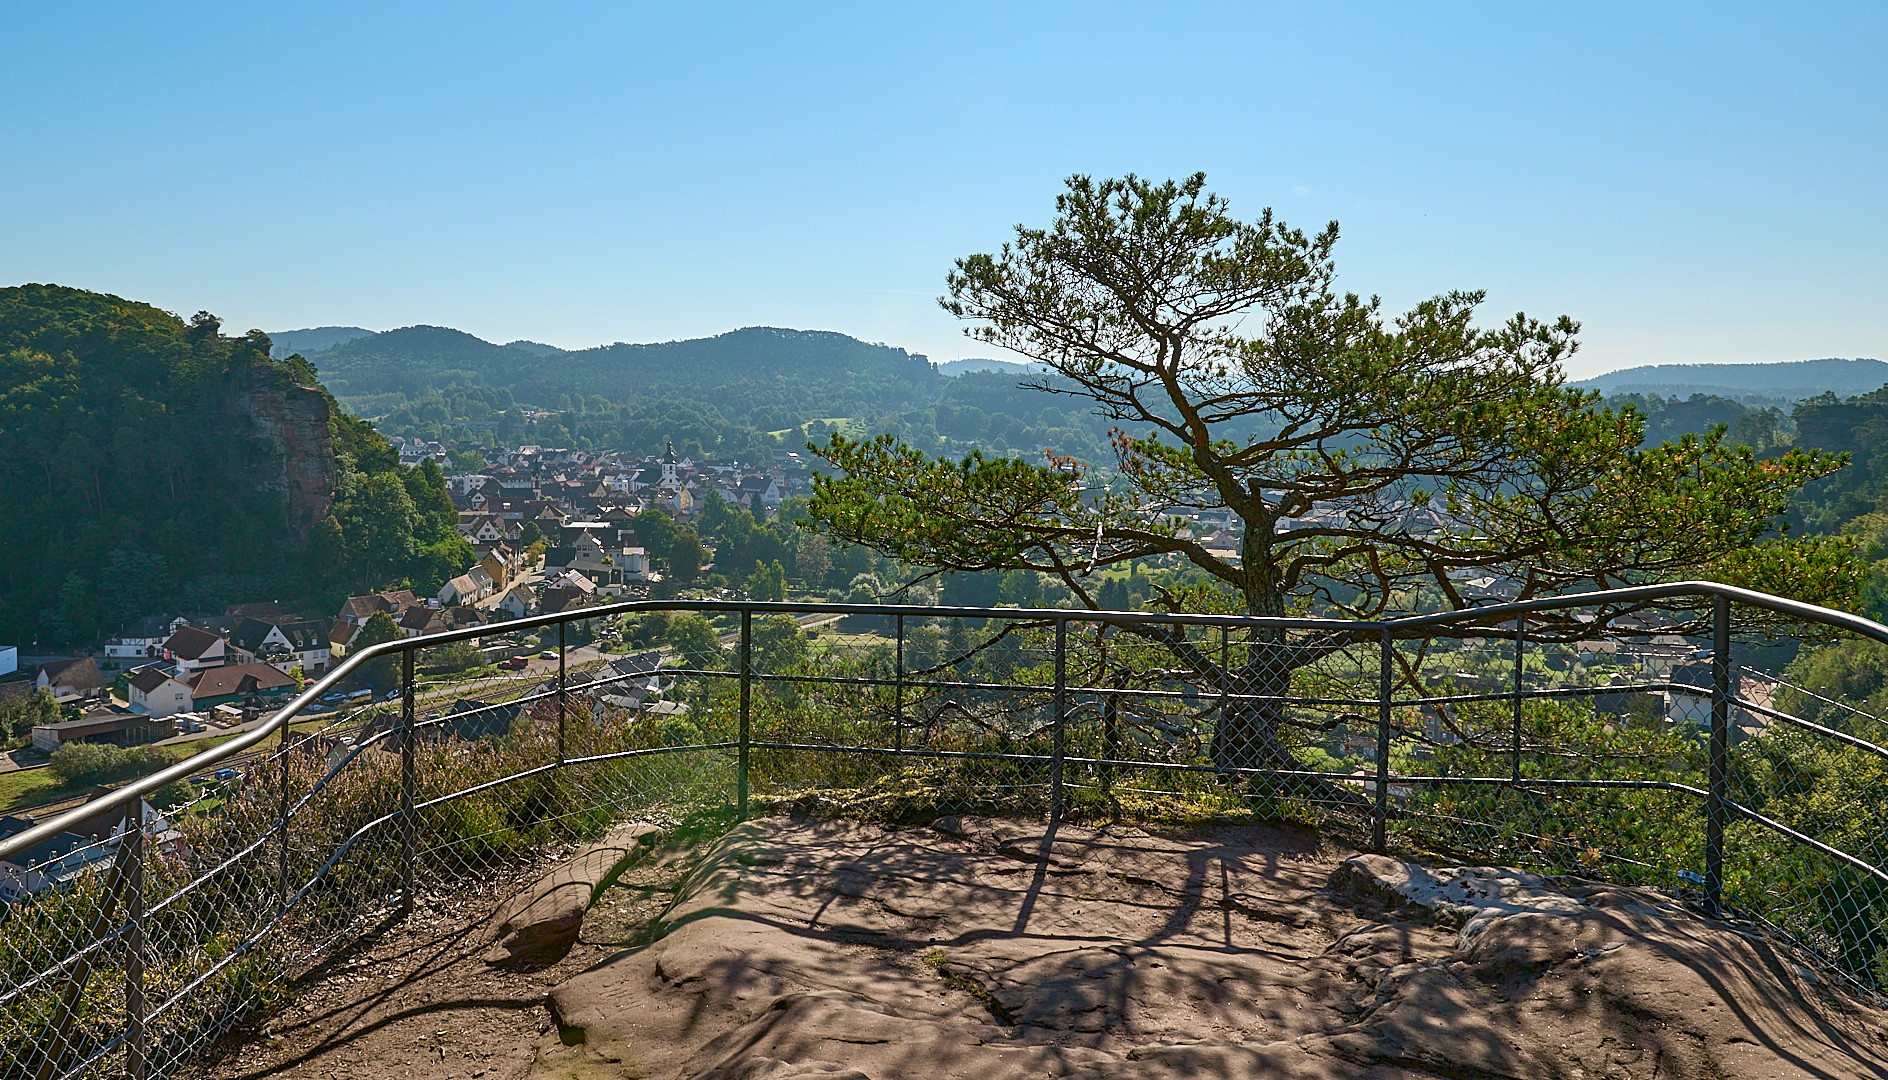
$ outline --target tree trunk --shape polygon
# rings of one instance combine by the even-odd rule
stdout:
[[[1213,764],[1222,769],[1256,769],[1295,770],[1303,768],[1281,738],[1289,713],[1283,699],[1289,692],[1292,670],[1283,631],[1268,629],[1255,632],[1247,661],[1219,673],[1228,694],[1212,743]]]
[[[1224,691],[1260,700],[1227,699],[1212,745],[1214,764],[1220,768],[1296,770],[1302,767],[1280,739],[1288,709],[1281,699],[1288,693],[1294,664],[1287,631],[1269,627],[1252,631],[1247,646],[1248,654],[1243,664],[1228,664],[1218,674]],[[1277,618],[1285,613],[1286,603],[1279,572],[1270,548],[1271,522],[1248,522],[1241,546],[1241,562],[1245,579],[1242,590],[1248,615]]]

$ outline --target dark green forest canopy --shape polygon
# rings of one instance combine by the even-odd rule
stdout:
[[[339,409],[301,358],[270,359],[270,339],[259,331],[228,337],[206,312],[187,321],[149,305],[54,284],[0,289],[0,495],[14,511],[10,529],[0,531],[0,638],[66,643],[93,640],[132,617],[164,609],[212,610],[234,600],[299,599],[329,592],[362,575],[362,558],[380,559],[371,569],[394,578],[425,577],[434,561],[470,555],[455,533],[442,478],[401,469],[392,448],[372,427]],[[328,519],[290,522],[280,476],[281,459],[254,419],[258,399],[276,400],[308,424],[327,426],[331,455],[309,446],[307,468],[332,475],[338,498]],[[337,542],[335,529],[370,517],[389,502],[406,519],[388,535]],[[309,534],[335,542],[318,553],[321,573],[310,573]],[[401,507],[386,483],[369,490],[375,475],[387,475],[407,502]]]
[[[1858,518],[1879,512],[1888,493],[1888,386],[1867,394],[1840,400],[1833,392],[1797,403],[1792,414],[1796,440],[1805,447],[1848,453],[1852,458],[1850,467],[1808,486],[1797,503],[1792,516],[1801,527],[1811,532],[1837,532]]]
[[[119,614],[121,598],[145,594],[150,582],[197,570],[200,585],[267,589],[277,584],[287,527],[281,497],[259,489],[251,468],[259,453],[240,397],[249,390],[298,385],[302,377],[293,365],[269,360],[266,336],[225,337],[214,320],[201,314],[190,323],[148,305],[66,287],[30,285],[0,290],[0,495],[13,510],[11,528],[0,532],[0,627],[12,635],[46,632],[58,639],[90,630],[99,603]]]

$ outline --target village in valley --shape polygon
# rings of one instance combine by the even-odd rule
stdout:
[[[16,749],[0,758],[0,773],[43,767],[60,746],[97,742],[120,748],[218,741],[252,726],[341,661],[377,616],[384,616],[404,639],[676,592],[638,536],[637,518],[653,511],[683,526],[697,520],[712,498],[765,520],[788,498],[808,494],[811,474],[805,454],[781,450],[761,464],[700,461],[668,451],[648,457],[527,446],[497,453],[483,472],[447,472],[460,532],[478,558],[431,595],[396,587],[347,597],[335,611],[292,610],[272,598],[235,603],[213,612],[152,612],[133,619],[96,648],[65,656],[35,656],[16,646],[0,647],[0,703],[35,695],[50,700],[52,717],[18,734]],[[28,853],[33,867],[0,865],[0,899],[40,891],[88,868],[84,855],[123,824],[100,821],[94,837],[64,835]],[[678,705],[645,699],[661,682],[630,677],[657,669],[659,654],[648,650],[610,662],[610,704],[655,712]],[[533,636],[500,637],[484,641],[477,668],[539,677],[555,668]],[[303,714],[347,711],[386,700],[388,693],[364,682],[345,684]],[[393,437],[403,466],[449,461],[447,445]],[[0,818],[0,839],[26,829],[35,819],[24,813]],[[596,650],[572,650],[571,658],[598,660]],[[455,695],[447,707],[465,709],[471,699]],[[600,628],[586,621],[574,624],[594,635]]]

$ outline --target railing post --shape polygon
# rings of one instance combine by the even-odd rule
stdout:
[[[1381,633],[1379,685],[1379,708],[1376,765],[1376,786],[1372,817],[1372,851],[1378,854],[1384,853],[1387,846],[1388,786],[1391,737],[1391,703],[1393,638],[1387,626]]]
[[[904,647],[905,643],[904,624],[904,616],[900,613],[895,620],[895,750],[902,753],[904,737],[904,674]]]
[[[1112,797],[1112,784],[1115,773],[1113,762],[1119,759],[1119,744],[1118,725],[1120,701],[1119,691],[1125,688],[1128,674],[1126,668],[1116,668],[1111,682],[1112,688],[1118,692],[1107,694],[1103,708],[1103,732],[1104,742],[1103,757],[1109,763],[1102,766],[1100,781],[1104,796]]]
[[[1729,800],[1727,769],[1728,765],[1730,617],[1728,597],[1716,595],[1713,608],[1712,704],[1710,716],[1705,880],[1705,908],[1715,916],[1721,909],[1726,805]]]
[[[1225,729],[1228,698],[1231,682],[1229,639],[1229,628],[1221,626],[1221,655],[1220,668],[1221,672],[1220,689],[1215,731],[1221,731]]]
[[[737,817],[744,821],[748,815],[749,789],[749,754],[751,734],[751,636],[752,627],[751,609],[743,607],[741,617],[741,632],[739,666],[739,732],[737,774]]]
[[[1055,640],[1053,708],[1053,742],[1051,772],[1051,796],[1050,819],[1052,824],[1060,822],[1064,812],[1064,764],[1065,752],[1066,640],[1067,620],[1059,617],[1056,621]]]
[[[124,993],[126,1012],[126,1080],[145,1080],[148,1056],[146,1023],[145,970],[144,847],[144,835],[140,802],[135,801],[126,811],[125,830],[119,842],[128,846],[126,870],[123,880],[128,928],[124,966]]]
[[[566,718],[567,714],[566,667],[566,622],[558,622],[558,659],[557,692],[558,725],[557,734],[557,764],[561,767],[566,759]]]
[[[410,646],[402,652],[401,829],[402,854],[401,859],[401,894],[400,911],[403,916],[410,915],[413,909],[415,886],[415,867],[417,855],[417,822],[414,809],[416,790],[415,762],[416,758],[414,651]]]
[[[1525,613],[1517,615],[1514,649],[1514,665],[1512,715],[1512,781],[1518,785],[1521,778],[1522,708],[1524,649],[1526,640]]]
[[[78,944],[81,954],[70,971],[61,995],[56,1019],[52,1023],[50,1033],[36,1039],[41,1048],[40,1065],[33,1075],[34,1080],[49,1080],[61,1061],[92,969],[91,954],[82,952],[84,948],[97,941],[106,934],[129,872],[128,859],[132,849],[121,842],[88,931]]]
[[[286,909],[289,895],[289,826],[290,792],[290,754],[289,731],[283,730],[280,750],[281,760],[281,789],[278,806],[278,839],[279,855],[278,878],[278,900],[279,910]]]

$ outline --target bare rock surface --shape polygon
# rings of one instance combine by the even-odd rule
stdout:
[[[584,916],[599,893],[634,858],[641,853],[661,834],[654,825],[629,823],[611,830],[602,840],[589,844],[572,857],[541,873],[492,915],[490,935],[492,944],[483,957],[490,964],[524,970],[546,967],[564,958],[578,939]]]
[[[896,1077],[1342,1077],[1369,1080],[1631,1077],[1888,1077],[1888,1015],[1848,998],[1760,936],[1701,918],[1655,891],[1550,881],[1498,867],[1436,870],[1332,848],[1308,830],[1238,827],[1172,834],[945,819],[928,829],[893,830],[853,823],[771,819],[736,827],[675,887],[671,904],[630,946],[549,992],[555,1029],[539,1042],[531,1076],[887,1080]]]

